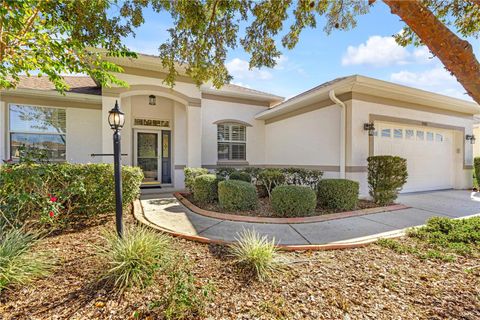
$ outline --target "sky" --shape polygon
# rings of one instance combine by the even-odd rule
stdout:
[[[471,100],[461,85],[443,67],[440,61],[431,54],[426,47],[400,47],[391,36],[401,31],[404,25],[398,16],[391,14],[387,6],[378,1],[367,15],[358,17],[357,27],[348,31],[335,30],[328,36],[323,30],[323,22],[317,23],[317,29],[308,29],[303,32],[296,47],[292,51],[281,47],[282,55],[278,60],[276,67],[249,70],[249,56],[239,47],[229,52],[226,65],[230,73],[234,78],[232,83],[258,90],[264,91],[288,98],[334,78],[357,74],[397,83],[462,99]],[[130,49],[140,53],[157,54],[159,45],[168,39],[167,29],[173,25],[170,17],[164,13],[159,14],[152,11],[145,11],[145,24],[136,30],[136,36],[125,39],[125,43]],[[473,46],[476,56],[480,57],[480,48],[478,39],[468,39]]]

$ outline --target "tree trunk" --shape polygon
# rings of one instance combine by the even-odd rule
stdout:
[[[480,65],[474,54],[470,43],[460,38],[449,29],[440,21],[436,17],[432,12],[418,1],[383,0],[390,8],[392,13],[398,15],[416,34],[429,49],[433,54],[437,56],[446,68],[466,90],[469,95],[480,105]]]

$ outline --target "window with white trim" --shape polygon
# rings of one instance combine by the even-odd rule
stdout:
[[[223,123],[218,125],[217,138],[218,144],[217,148],[219,161],[237,160],[246,160],[246,126],[244,125],[233,123]]]
[[[20,147],[33,148],[43,151],[50,161],[66,161],[66,109],[14,104],[9,104],[9,128],[10,156],[14,159],[20,156]]]

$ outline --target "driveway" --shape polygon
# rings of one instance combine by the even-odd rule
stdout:
[[[411,208],[389,212],[385,212],[322,222],[294,224],[267,224],[238,222],[215,219],[199,215],[190,211],[181,204],[170,194],[161,194],[144,196],[141,200],[144,218],[151,224],[155,225],[165,230],[189,236],[199,236],[215,240],[233,241],[237,238],[239,233],[246,229],[253,229],[283,245],[298,245],[321,244],[346,241],[356,241],[360,238],[393,232],[397,230],[424,224],[430,218],[436,216],[455,218],[473,215],[480,213],[480,196],[464,190],[449,190],[441,191],[404,194],[400,195],[397,201]]]

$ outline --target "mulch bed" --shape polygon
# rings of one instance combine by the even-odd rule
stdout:
[[[403,255],[374,244],[364,248],[337,251],[281,253],[290,265],[268,282],[258,282],[237,268],[222,246],[205,245],[178,239],[172,239],[174,246],[191,259],[199,284],[211,283],[214,289],[211,302],[207,305],[207,319],[480,319],[480,272],[477,259],[460,257],[454,262],[445,262],[433,260],[421,260],[413,255]],[[127,291],[123,296],[116,296],[98,280],[103,266],[93,254],[92,245],[102,245],[101,235],[103,228],[114,228],[113,217],[108,222],[83,228],[75,232],[62,233],[46,238],[41,247],[54,251],[59,263],[51,276],[36,281],[28,286],[12,288],[0,293],[0,319],[163,319],[162,310],[151,307],[162,295],[165,286],[160,279],[145,290],[136,289]],[[127,223],[133,223],[133,218],[128,216]],[[415,241],[403,238],[402,242]]]
[[[258,205],[255,210],[239,211],[228,211],[220,207],[218,202],[207,204],[199,203],[195,201],[193,195],[189,193],[190,194],[181,194],[188,200],[193,204],[198,207],[202,209],[217,212],[228,214],[232,214],[245,216],[260,217],[276,217],[285,218],[285,216],[277,214],[272,208],[268,197],[264,198],[259,198]],[[380,207],[372,201],[360,199],[357,206],[354,210],[359,210]],[[316,216],[342,212],[341,210],[336,210],[318,207],[317,206],[314,213],[310,216]]]

